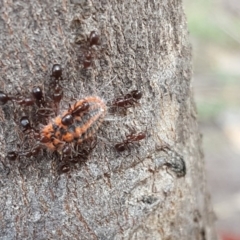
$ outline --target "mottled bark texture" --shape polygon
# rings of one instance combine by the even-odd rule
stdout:
[[[52,65],[59,62],[64,68],[62,85],[64,89],[64,96],[60,106],[60,111],[67,110],[68,104],[89,95],[98,95],[109,103],[115,98],[139,88],[144,96],[135,106],[123,111],[108,111],[105,121],[97,134],[98,138],[96,147],[85,164],[74,166],[70,173],[57,175],[57,162],[49,152],[43,151],[37,158],[24,158],[11,162],[5,158],[7,152],[13,149],[23,151],[22,145],[24,137],[28,139],[19,127],[19,120],[22,115],[29,115],[34,126],[39,129],[38,122],[43,121],[31,115],[36,107],[20,107],[10,102],[0,108],[1,133],[0,150],[1,155],[0,170],[0,239],[152,239],[211,240],[215,239],[211,206],[207,191],[201,142],[191,90],[191,52],[186,23],[181,0],[146,0],[128,1],[106,0],[94,1],[84,0],[40,1],[2,0],[0,18],[1,39],[0,77],[1,89],[8,93],[29,96],[33,86],[43,86],[47,96]],[[163,143],[168,144],[172,151],[183,157],[187,172],[185,177],[177,177],[170,165],[162,163],[173,161],[168,151],[160,151]],[[118,153],[113,146],[134,131],[147,133],[147,137],[139,142],[129,145],[124,153]],[[88,38],[91,31],[97,31],[100,35],[100,44],[93,47],[91,55],[92,66],[85,69],[83,63],[89,43]]]

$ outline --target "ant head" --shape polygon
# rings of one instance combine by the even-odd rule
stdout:
[[[15,161],[18,157],[18,156],[17,152],[13,151],[11,151],[7,153],[7,159],[11,161]]]
[[[89,44],[90,46],[97,45],[99,44],[99,40],[100,38],[99,34],[95,31],[91,31],[89,38]]]
[[[55,77],[53,78],[58,79],[62,77],[62,69],[60,64],[54,64],[52,68],[52,77]]]
[[[32,92],[33,95],[35,99],[39,101],[43,99],[43,93],[41,88],[37,86],[35,87],[33,87]]]
[[[72,124],[73,122],[73,118],[72,114],[66,114],[66,115],[62,117],[61,123],[66,126],[68,126]]]
[[[9,99],[8,95],[2,91],[0,91],[0,103],[3,105],[7,103]]]
[[[122,152],[126,150],[126,144],[124,143],[118,143],[115,145],[115,149],[119,152]]]
[[[142,95],[142,92],[138,90],[134,90],[130,92],[132,93],[131,94],[133,98],[137,100],[141,99]]]
[[[30,120],[29,119],[27,116],[23,116],[22,118],[21,116],[20,123],[20,124],[23,129],[23,131],[25,131],[31,128]]]

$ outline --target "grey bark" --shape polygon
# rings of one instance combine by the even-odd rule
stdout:
[[[21,159],[12,163],[6,157],[7,152],[18,147],[24,135],[19,127],[19,118],[25,114],[30,114],[31,108],[20,108],[9,103],[0,108],[1,124],[0,161],[0,239],[169,239],[191,239],[208,240],[216,239],[213,222],[213,216],[209,195],[207,191],[201,142],[191,90],[191,52],[186,23],[181,1],[175,0],[146,1],[148,0],[128,1],[105,0],[97,1],[80,0],[60,1],[5,1],[1,3],[0,23],[1,35],[0,81],[2,90],[14,94],[20,92],[29,97],[32,86],[41,86],[47,89],[53,63],[60,63],[64,68],[63,75],[64,97],[60,106],[60,111],[68,108],[68,104],[90,95],[98,95],[107,102],[132,90],[139,89],[143,92],[143,97],[135,107],[128,108],[125,115],[120,112],[108,113],[101,129],[97,134],[98,139],[96,147],[86,163],[82,166],[77,165],[67,174],[58,175],[50,153],[43,152],[39,157],[32,159]],[[100,45],[94,47],[93,66],[85,70],[81,63],[88,34],[94,30],[101,34]],[[120,154],[114,149],[114,145],[122,140],[133,131],[142,131],[147,133],[146,139],[130,145],[126,151]],[[179,177],[171,167],[176,158],[171,158],[171,151],[161,151],[162,144],[167,144],[173,153],[185,161],[187,174]]]

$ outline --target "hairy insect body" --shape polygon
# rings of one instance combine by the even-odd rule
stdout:
[[[57,117],[50,123],[43,128],[41,132],[42,137],[44,140],[43,144],[49,149],[53,151],[61,151],[65,144],[74,142],[75,143],[80,144],[84,141],[92,137],[96,132],[100,126],[103,120],[106,113],[106,106],[102,99],[98,97],[94,96],[90,96],[83,99],[77,102],[67,111],[62,115]],[[82,111],[75,111],[87,103],[89,107],[83,109]],[[65,120],[67,117],[68,121]],[[74,113],[77,112],[77,114]]]

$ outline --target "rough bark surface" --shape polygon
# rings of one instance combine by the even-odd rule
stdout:
[[[129,1],[104,0],[96,1],[82,0],[42,1],[13,1],[3,0],[1,4],[0,21],[0,54],[1,90],[14,94],[20,92],[28,96],[33,86],[41,86],[47,88],[51,73],[51,68],[54,63],[60,63],[64,68],[64,79],[62,83],[65,93],[59,109],[68,109],[68,103],[90,95],[98,95],[107,102],[132,90],[139,89],[144,93],[140,104],[128,109],[126,115],[118,113],[108,113],[99,133],[97,145],[87,162],[81,166],[76,165],[69,174],[58,175],[50,153],[44,151],[39,157],[11,162],[5,158],[7,151],[17,148],[24,136],[19,127],[19,118],[25,114],[30,114],[31,108],[20,108],[9,103],[0,108],[1,123],[0,156],[0,239],[170,239],[188,239],[211,240],[216,239],[210,202],[206,187],[201,140],[197,125],[196,114],[191,92],[191,54],[186,23],[181,1],[175,0],[149,1],[145,0]],[[185,160],[187,173],[185,177],[178,177],[169,167],[162,164],[171,156],[158,149],[165,142]],[[83,69],[82,63],[84,48],[89,33],[94,30],[101,34],[100,45],[94,47],[93,67]],[[120,141],[133,130],[138,131],[146,131],[147,137],[139,143],[133,144],[121,154],[114,149],[114,144]]]

